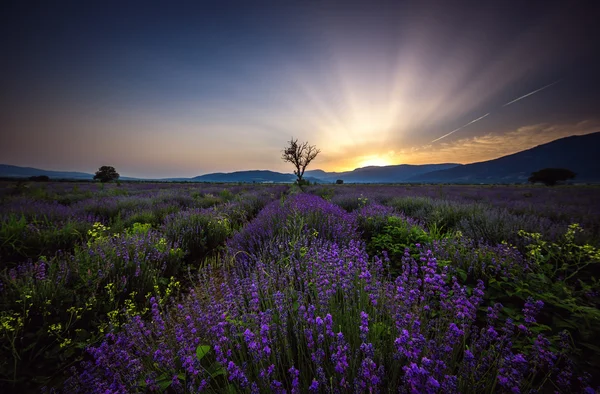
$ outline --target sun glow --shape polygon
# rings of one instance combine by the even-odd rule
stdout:
[[[357,168],[372,166],[387,166],[392,164],[387,157],[383,157],[378,155],[371,155],[373,156],[361,157],[357,163]]]

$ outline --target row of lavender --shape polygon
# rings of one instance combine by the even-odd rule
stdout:
[[[576,322],[585,310],[598,320],[598,283],[589,278],[589,269],[597,269],[600,258],[598,248],[575,241],[580,228],[574,224],[553,242],[545,241],[539,233],[520,232],[525,254],[512,245],[477,243],[460,233],[425,229],[420,222],[393,208],[372,203],[363,195],[353,194],[358,208],[349,212],[315,195],[301,194],[268,204],[255,219],[229,239],[225,255],[202,269],[186,297],[167,300],[163,294],[150,298],[147,312],[124,309],[127,319],[119,329],[108,333],[101,344],[88,348],[89,359],[73,369],[64,389],[69,392],[127,393],[132,392],[383,392],[540,392],[548,389],[563,392],[594,392],[584,371],[594,367],[573,356],[573,348],[580,348],[583,340],[573,328],[548,325],[553,314],[544,309],[556,307],[557,291],[568,291],[572,300],[565,318]],[[591,334],[598,335],[597,325]]]
[[[119,327],[122,321],[121,309],[142,310],[149,295],[169,295],[187,287],[185,280],[201,261],[219,253],[228,238],[259,212],[263,206],[287,190],[287,186],[241,186],[138,184],[106,185],[58,183],[32,187],[4,197],[0,205],[0,385],[12,391],[63,380],[61,371],[80,356],[83,348],[101,339],[106,332]]]
[[[76,244],[86,240],[88,232],[94,223],[99,222],[105,225],[110,225],[114,232],[121,232],[135,223],[148,223],[156,228],[163,224],[166,217],[174,213],[192,209],[205,209],[233,201],[236,196],[247,195],[249,201],[258,200],[257,206],[249,209],[249,215],[255,215],[262,206],[265,199],[274,198],[287,188],[283,186],[266,187],[261,185],[229,186],[223,185],[159,184],[141,184],[129,183],[119,186],[88,183],[78,184],[54,183],[52,184],[35,184],[13,196],[4,197],[0,202],[0,256],[4,264],[72,248]],[[232,206],[228,208],[233,214],[236,207]],[[242,221],[243,211],[236,218]]]
[[[559,187],[519,186],[422,185],[341,185],[331,186],[320,185],[310,187],[309,191],[349,210],[355,209],[368,200],[391,206],[415,218],[419,219],[427,226],[443,227],[448,230],[458,229],[471,238],[493,243],[504,241],[517,243],[517,231],[540,232],[547,238],[553,240],[559,239],[569,225],[575,223],[579,224],[584,230],[578,237],[578,241],[598,244],[600,240],[600,188],[595,186]]]

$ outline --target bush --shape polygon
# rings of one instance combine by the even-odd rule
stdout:
[[[227,244],[229,252],[243,266],[251,265],[260,260],[269,260],[275,258],[281,254],[296,254],[300,248],[305,247],[314,240],[321,239],[333,241],[344,244],[358,237],[355,218],[340,208],[328,202],[317,196],[306,194],[297,194],[282,202],[274,201],[267,205],[252,222],[234,236]]]
[[[231,225],[228,219],[214,210],[208,210],[191,209],[171,214],[165,218],[163,228],[166,238],[172,242],[178,242],[181,247],[187,252],[187,261],[192,262],[218,252],[223,246],[232,233]]]
[[[353,212],[353,214],[356,218],[358,229],[364,240],[368,242],[375,236],[380,234],[388,224],[388,218],[392,216],[397,216],[396,212],[393,208],[377,204],[372,204],[363,207]]]
[[[61,253],[50,259],[43,257],[34,263],[26,263],[1,273],[0,290],[0,377],[13,388],[47,384],[59,372],[80,355],[80,350],[99,339],[112,328],[118,328],[123,320],[122,308],[126,306],[130,313],[134,312],[144,304],[146,295],[168,287],[168,277],[177,275],[182,259],[183,251],[143,225],[134,226],[128,234],[113,235],[108,228],[97,222],[91,231],[88,244],[77,247],[73,255]]]
[[[571,386],[572,376],[565,374],[557,378],[566,362],[565,350],[553,351],[544,335],[531,334],[536,327],[535,315],[543,305],[529,301],[522,310],[528,321],[521,331],[510,320],[502,321],[498,317],[501,306],[489,308],[486,323],[481,327],[474,325],[483,297],[482,281],[471,291],[447,277],[447,269],[439,265],[430,253],[421,254],[418,260],[405,256],[402,273],[393,283],[385,279],[381,260],[370,261],[361,246],[352,242],[344,247],[328,242],[319,242],[297,257],[259,263],[256,268],[216,285],[208,279],[212,274],[209,268],[198,282],[202,285],[189,299],[168,310],[153,307],[152,321],[146,324],[137,316],[132,317],[122,332],[112,334],[100,345],[88,349],[92,360],[82,364],[83,372],[73,375],[66,386],[69,392],[101,392],[106,386],[125,393],[146,390],[178,390],[228,392],[318,392],[331,386],[354,392],[442,392],[446,393],[513,392],[558,388],[562,390],[583,390],[577,383]],[[530,345],[525,351],[512,346],[517,341],[527,341]],[[136,367],[124,369],[123,362]]]
[[[41,175],[37,176],[33,176],[29,177],[29,180],[35,182],[47,182],[51,179],[46,175]]]
[[[0,255],[2,262],[0,269],[7,267],[9,263],[15,263],[31,257],[35,259],[43,255],[52,255],[59,250],[72,250],[77,244],[86,239],[86,234],[93,224],[87,222],[71,219],[65,222],[55,222],[48,220],[39,220],[34,218],[27,220],[24,215],[10,214],[0,221]]]
[[[380,254],[384,252],[388,255],[391,261],[390,271],[393,276],[397,275],[400,271],[402,258],[408,253],[417,256],[420,252],[420,245],[431,242],[432,239],[427,232],[414,222],[402,217],[391,216],[387,218],[387,223],[379,234],[373,236],[367,246],[367,250],[371,255]]]

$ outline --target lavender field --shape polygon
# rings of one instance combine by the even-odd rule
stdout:
[[[172,393],[372,393],[492,393],[597,392],[600,388],[600,281],[600,187],[314,185],[301,190],[291,185],[155,183],[4,183],[0,185],[0,392],[127,393],[159,392]]]

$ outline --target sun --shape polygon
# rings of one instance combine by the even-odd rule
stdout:
[[[386,166],[391,165],[390,161],[385,157],[384,157],[377,155],[371,155],[373,156],[362,157],[357,163],[357,168],[359,168],[371,166]]]

